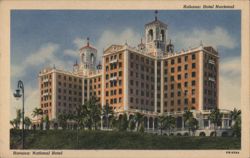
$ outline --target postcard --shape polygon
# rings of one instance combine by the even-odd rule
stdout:
[[[1,23],[1,96],[0,157],[143,157],[230,157],[249,158],[249,111],[249,65],[249,8],[249,1],[140,1],[56,1],[27,1],[0,1]]]

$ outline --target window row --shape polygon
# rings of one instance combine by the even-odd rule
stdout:
[[[75,88],[82,89],[82,86],[80,85],[75,85],[74,83],[74,85],[70,83],[68,83],[68,84],[64,82],[63,84],[60,80],[58,83],[59,87],[60,86],[64,85],[62,86],[70,88],[74,88],[77,89]]]
[[[66,80],[71,81],[82,83],[82,79],[80,78],[73,77],[69,76],[66,76],[64,75],[59,74],[57,75],[58,79],[62,79],[63,78],[66,82]]]
[[[122,86],[122,80],[118,80],[118,82],[117,84],[117,80],[111,80],[111,81],[106,83],[106,88],[112,87],[110,88],[114,87],[118,86],[116,85]]]
[[[117,54],[106,57],[105,61],[106,59],[106,63],[107,62],[111,61],[115,59],[119,59],[117,58],[122,59],[122,54],[120,53],[121,54]]]
[[[111,91],[106,91],[106,96],[112,96],[117,94],[117,90],[109,90]],[[118,92],[119,95],[123,94],[122,93],[122,89],[119,89]]]

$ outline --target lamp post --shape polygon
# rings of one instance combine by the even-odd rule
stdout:
[[[18,98],[22,97],[22,149],[24,149],[24,86],[22,81],[20,79],[18,82],[17,88],[14,94],[13,94],[16,99],[20,99]],[[20,90],[22,90],[22,91],[20,94]]]

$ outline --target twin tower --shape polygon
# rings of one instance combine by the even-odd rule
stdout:
[[[163,56],[167,54],[170,54],[174,52],[174,46],[175,45],[171,44],[171,40],[167,42],[167,30],[168,26],[164,23],[159,20],[158,20],[157,16],[158,12],[156,10],[155,13],[155,20],[145,25],[145,45],[141,40],[141,42],[138,46],[138,50],[143,52],[144,53],[159,57]],[[76,61],[74,68],[74,72],[79,73],[83,73],[80,75],[87,75],[91,72],[95,72],[96,69],[101,69],[101,64],[97,65],[97,50],[91,46],[90,46],[89,42],[89,38],[87,38],[87,45],[81,48],[80,51],[80,65],[78,65]]]

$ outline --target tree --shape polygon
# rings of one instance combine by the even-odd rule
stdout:
[[[15,129],[19,129],[20,128],[21,118],[22,118],[21,109],[17,109],[16,114],[16,118],[14,118],[14,119],[10,121],[10,123],[13,127]]]
[[[144,115],[138,112],[135,114],[136,128],[136,129],[138,132],[141,125],[144,120]]]
[[[94,128],[95,130],[97,129],[97,125],[100,120],[101,112],[101,108],[100,104],[97,103],[97,101],[96,97],[92,97],[89,101],[87,105],[89,107],[87,107],[89,112],[89,116],[91,120],[90,123],[91,121],[91,130],[92,128],[92,123],[94,124]]]
[[[128,126],[129,130],[132,131],[134,130],[136,126],[136,122],[135,117],[136,116],[132,115],[129,117],[129,120],[128,123],[129,121]]]
[[[68,119],[66,114],[61,114],[63,113],[59,114],[58,119],[59,125],[63,128],[61,129],[66,129],[67,125],[67,119]]]
[[[217,137],[217,132],[216,132],[218,124],[222,123],[221,122],[222,117],[222,113],[219,112],[221,111],[217,108],[216,108],[212,110],[209,116],[209,119],[214,126],[215,137],[216,135]]]
[[[195,131],[199,128],[198,124],[198,120],[196,118],[192,118],[190,122],[190,128],[192,132],[193,137],[195,135]]]
[[[95,131],[96,130],[100,121],[101,115],[101,108],[100,104],[98,104],[96,97],[90,97],[92,98],[83,104],[78,106],[76,112],[77,113],[73,115],[73,121],[74,119],[77,123],[77,126],[80,127],[86,127],[90,130],[92,130],[94,126]]]
[[[37,118],[37,121],[39,116],[41,117],[40,125],[40,129],[44,128],[43,127],[43,117],[42,119],[43,114],[43,110],[40,108],[35,108],[32,113],[32,116]]]
[[[169,115],[170,116],[166,116],[165,121],[165,125],[167,130],[168,128],[168,133],[170,136],[171,129],[175,128],[176,122],[176,120],[173,116]]]
[[[183,115],[185,125],[187,125],[189,133],[190,136],[191,126],[191,122],[193,118],[193,113],[189,110],[187,111],[185,111],[185,113]]]
[[[106,127],[109,128],[109,122],[112,117],[113,119],[114,113],[114,111],[112,107],[110,106],[108,105],[110,104],[107,104],[103,106],[102,111],[102,115],[106,117],[105,118]]]
[[[126,131],[128,127],[128,122],[129,124],[127,115],[128,114],[124,113],[121,118],[120,121],[120,130],[122,131]]]
[[[16,127],[15,126],[14,119],[9,121],[11,122],[10,123],[15,130]]]
[[[158,117],[158,128],[160,129],[160,133],[162,136],[162,132],[166,127],[166,122],[165,124],[166,117],[162,115]]]
[[[233,122],[233,125],[235,123],[237,119],[239,119],[240,116],[241,118],[241,110],[237,110],[235,107],[234,110],[230,112],[230,116]]]
[[[46,115],[45,118],[45,128],[47,131],[50,127],[50,123],[48,115]]]
[[[241,135],[241,110],[237,110],[235,107],[234,110],[230,112],[230,114],[232,121],[232,125],[231,127],[234,133],[237,137],[240,137]]]
[[[19,122],[16,118],[12,120],[11,119],[10,123],[13,127],[15,129],[19,129],[20,120]]]
[[[26,116],[24,119],[25,128],[28,129],[30,128],[28,127],[30,127],[32,123],[29,117]]]

